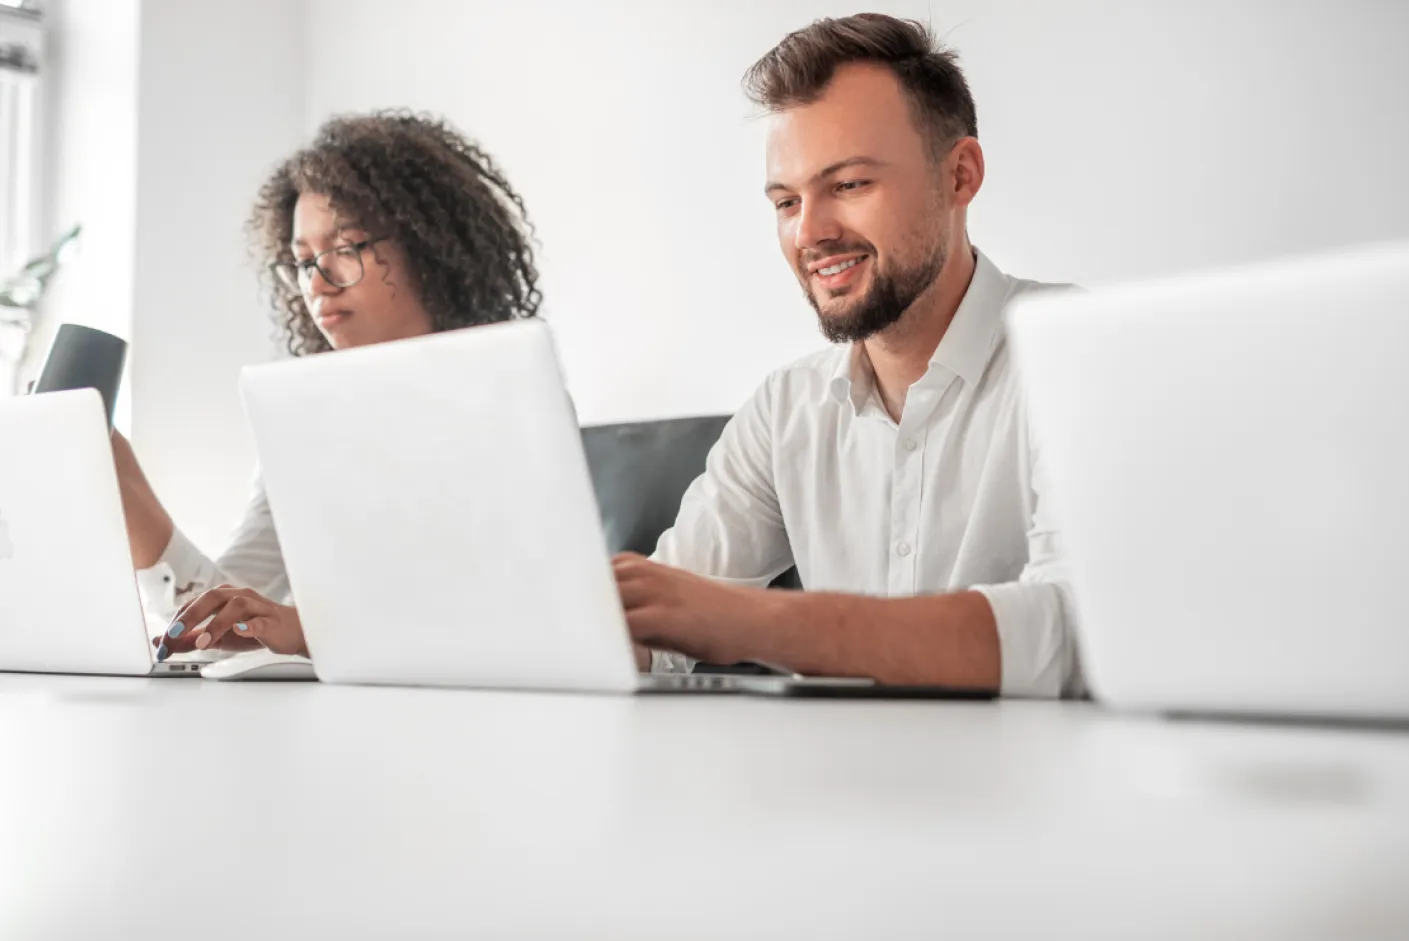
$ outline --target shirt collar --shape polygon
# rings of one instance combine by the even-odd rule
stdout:
[[[931,360],[931,364],[940,364],[955,373],[968,385],[976,384],[986,369],[998,337],[1002,321],[1002,308],[1008,293],[1007,277],[981,252],[975,249],[975,269],[968,288]]]
[[[975,249],[975,269],[968,288],[931,360],[931,365],[944,367],[970,385],[977,383],[985,371],[999,336],[1002,308],[1008,293],[1007,277],[982,252]],[[837,359],[837,365],[826,386],[827,395],[839,404],[850,403],[858,414],[873,391],[874,375],[863,343],[852,343]]]
[[[826,386],[827,395],[839,404],[850,403],[855,413],[860,414],[874,389],[874,373],[863,343],[851,343],[842,349],[837,357],[837,365]]]

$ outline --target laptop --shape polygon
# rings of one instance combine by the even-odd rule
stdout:
[[[1008,312],[1010,334],[1066,555],[1080,623],[1078,634],[1085,676],[1097,699],[1131,709],[1272,716],[1402,720],[1409,717],[1409,538],[1409,241],[1087,293],[1065,292],[1018,301]]]
[[[199,677],[200,663],[156,663],[138,593],[103,401],[96,389],[79,389],[0,400],[0,671],[174,677]]]
[[[245,369],[241,389],[258,447],[267,494],[317,676],[325,682],[612,692],[752,692],[783,695],[914,695],[991,699],[990,694],[957,690],[881,687],[870,679],[722,674],[642,674],[638,672],[572,405],[564,387],[549,328],[537,319],[473,328]]]

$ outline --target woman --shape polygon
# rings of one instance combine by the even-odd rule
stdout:
[[[324,125],[311,145],[281,164],[262,187],[248,229],[270,275],[271,301],[289,353],[302,356],[536,315],[541,301],[524,203],[484,151],[441,121],[400,111],[333,119]],[[171,624],[155,641],[158,659],[195,649],[239,650],[263,645],[277,652],[307,654],[296,609],[288,604],[289,584],[265,493],[256,474],[253,496],[231,545],[215,560],[208,559],[178,530],[147,481],[127,440],[115,435],[115,451],[133,557],[147,610]]]

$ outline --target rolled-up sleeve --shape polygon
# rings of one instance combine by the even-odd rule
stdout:
[[[1081,695],[1080,671],[1075,659],[1075,647],[1068,634],[1070,624],[1069,605],[1063,585],[1019,582],[975,587],[988,600],[996,619],[1002,662],[1000,694],[1005,697],[1069,698]]]
[[[136,577],[149,629],[153,636],[165,629],[181,607],[208,589],[223,584],[252,589],[274,601],[284,603],[289,602],[289,583],[272,516],[260,477],[256,472],[244,516],[226,548],[217,559],[208,558],[180,529],[175,531],[161,558],[151,567],[136,571]]]
[[[1072,595],[1040,449],[1035,445],[1024,415],[1019,426],[1020,467],[1026,470],[1023,495],[1030,523],[1028,533],[1028,560],[1016,582],[972,586],[987,599],[995,616],[1002,661],[1000,694],[1006,697],[1075,698],[1086,695],[1075,639],[1077,612]]]
[[[174,531],[171,540],[160,559],[151,567],[136,571],[137,582],[149,628],[153,633],[165,629],[180,608],[206,588],[221,583],[219,570],[214,561],[206,557],[179,529]]]

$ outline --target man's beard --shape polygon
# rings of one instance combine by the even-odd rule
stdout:
[[[819,325],[825,337],[832,343],[844,343],[864,341],[898,322],[918,297],[934,283],[947,261],[947,245],[941,239],[928,257],[916,265],[892,272],[881,272],[873,246],[866,248],[873,265],[873,283],[865,294],[852,300],[844,312],[833,315],[823,313],[813,290],[807,288],[805,292],[819,319]]]

